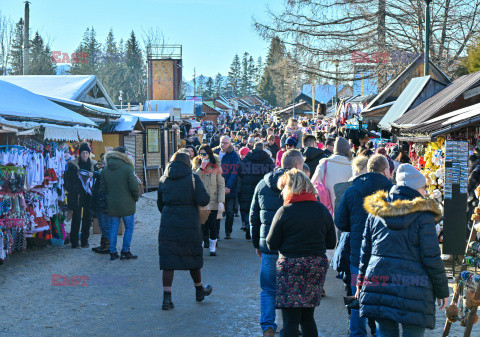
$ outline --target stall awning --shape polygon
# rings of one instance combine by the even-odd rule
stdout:
[[[103,141],[102,134],[100,130],[95,128],[90,128],[78,126],[73,127],[77,130],[79,140],[86,139],[86,140],[99,141]]]
[[[98,129],[78,126],[70,127],[48,124],[42,123],[41,126],[44,130],[44,140],[61,141],[79,141],[84,140],[101,141],[103,140],[101,131]]]

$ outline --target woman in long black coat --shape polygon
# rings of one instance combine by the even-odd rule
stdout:
[[[195,285],[197,303],[201,301],[212,292],[212,287],[208,285],[204,287],[201,280],[201,269],[203,265],[202,231],[197,206],[204,206],[208,205],[210,198],[200,178],[192,172],[190,159],[188,154],[180,149],[172,158],[159,182],[157,203],[161,216],[159,236],[159,248],[160,268],[163,272],[163,280],[164,296],[162,310],[169,310],[174,308],[171,298],[171,289],[175,270],[189,270]]]

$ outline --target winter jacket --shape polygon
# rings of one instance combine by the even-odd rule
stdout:
[[[136,210],[136,204],[141,194],[138,180],[134,172],[134,165],[131,158],[123,153],[115,151],[110,151],[105,155],[105,159],[107,166],[101,171],[101,186],[102,192],[107,194],[108,200],[108,215],[112,217],[122,217],[135,214]]]
[[[200,178],[206,190],[210,197],[210,202],[207,207],[211,210],[218,210],[218,203],[225,203],[225,181],[222,175],[222,170],[220,166],[220,158],[215,155],[216,161],[215,166],[210,163],[207,165],[205,169],[201,168],[202,159],[200,157],[196,157],[193,162],[193,172],[197,174]]]
[[[75,158],[67,163],[67,168],[65,174],[65,187],[68,193],[67,202],[69,209],[73,210],[79,207],[86,207],[90,208],[91,204],[91,199],[87,197],[87,194],[78,175],[80,170],[84,170],[92,172],[98,171],[97,166],[97,162],[89,158],[87,162],[83,162],[80,158]]]
[[[201,269],[203,265],[203,243],[201,226],[197,206],[208,206],[210,198],[201,180],[186,164],[179,162],[172,162],[167,165],[164,175],[160,179],[158,189],[157,207],[161,213],[160,228],[158,237],[160,265],[160,270],[186,270]],[[195,188],[192,180],[192,176],[195,180]]]
[[[241,163],[239,174],[240,180],[239,201],[240,209],[244,212],[249,210],[256,186],[263,178],[267,173],[272,172],[275,166],[268,153],[263,150],[253,150],[247,154]]]
[[[336,244],[336,236],[332,217],[327,208],[317,201],[304,201],[300,202],[294,202],[280,208],[276,213],[266,239],[267,247],[272,250],[278,250],[282,257],[291,258],[295,258],[312,256],[325,257],[326,249],[334,249]]]
[[[470,171],[467,182],[467,190],[468,194],[467,203],[467,219],[470,220],[476,206],[478,206],[478,202],[477,198],[475,194],[475,190],[480,184],[480,160],[476,160],[472,165]]]
[[[301,150],[303,156],[305,160],[305,164],[307,164],[310,169],[310,173],[312,176],[318,165],[319,161],[325,157],[324,152],[324,151],[317,148],[311,147],[306,147]]]
[[[278,143],[273,143],[272,145],[268,145],[267,148],[272,154],[272,158],[276,158],[277,154],[280,149],[280,147],[276,144]]]
[[[337,228],[343,232],[350,232],[350,262],[352,266],[358,267],[360,260],[360,253],[365,225],[368,215],[363,205],[365,197],[369,196],[381,190],[388,192],[392,186],[391,182],[383,175],[378,173],[366,173],[356,178],[351,185],[345,192],[342,198],[337,212],[335,215],[335,224]]]
[[[92,190],[92,210],[94,214],[108,214],[108,201],[107,194],[102,192],[101,187],[101,172],[94,172],[94,182]]]
[[[223,173],[223,177],[225,181],[225,187],[230,189],[230,193],[225,195],[226,198],[236,198],[238,194],[238,174],[240,166],[240,159],[238,155],[234,150],[233,144],[229,148],[221,160],[221,165]],[[218,155],[221,151],[220,147],[214,148],[214,153]]]
[[[334,186],[339,183],[348,181],[352,175],[351,163],[348,158],[340,155],[334,155],[330,157],[322,159],[316,169],[312,177],[312,182],[314,183],[323,181],[324,169],[326,162],[327,164],[327,170],[326,175],[325,184],[329,192],[332,205],[334,205],[336,199],[335,195]]]
[[[280,168],[266,175],[256,186],[250,210],[249,218],[251,229],[251,234],[253,246],[258,249],[263,253],[268,254],[277,254],[277,252],[269,250],[266,243],[266,238],[268,234],[274,217],[279,208],[283,206],[283,199],[277,186],[278,179],[282,176],[286,169]]]
[[[393,320],[398,323],[413,325],[431,329],[435,328],[435,298],[445,298],[449,296],[448,283],[443,263],[440,257],[440,250],[434,222],[442,216],[437,201],[424,198],[415,190],[402,186],[393,186],[389,193],[382,191],[366,198],[364,205],[369,215],[365,229],[361,253],[360,276],[367,278],[370,282],[364,282],[360,296],[360,313],[362,317]]]

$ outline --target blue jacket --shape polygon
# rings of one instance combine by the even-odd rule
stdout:
[[[360,277],[364,279],[360,300],[360,313],[362,317],[393,320],[398,323],[413,325],[431,329],[435,328],[435,298],[445,298],[450,295],[444,266],[440,256],[440,249],[434,223],[441,218],[441,211],[436,200],[422,198],[417,191],[404,186],[393,186],[389,194],[381,191],[365,199],[365,207],[370,215],[367,221],[362,246],[360,269]]]
[[[380,190],[388,191],[392,185],[386,177],[378,173],[366,173],[354,179],[352,184],[345,192],[342,198],[335,217],[335,224],[337,228],[343,232],[350,232],[350,264],[358,268],[363,234],[365,227],[365,223],[367,219],[367,213],[363,206],[364,198],[371,195]]]
[[[238,155],[234,150],[233,145],[231,145],[221,160],[221,165],[223,173],[222,175],[225,181],[225,187],[230,189],[230,193],[225,195],[226,198],[236,198],[238,194],[238,176],[240,168],[240,159]],[[218,155],[221,149],[218,146],[213,152]]]
[[[265,254],[278,254],[278,251],[270,251],[266,243],[266,238],[268,234],[274,217],[276,213],[283,205],[283,200],[280,194],[281,191],[277,188],[278,179],[282,176],[285,171],[282,167],[266,175],[257,185],[255,189],[253,199],[251,205],[249,218],[250,222],[252,242],[254,247],[258,249]]]

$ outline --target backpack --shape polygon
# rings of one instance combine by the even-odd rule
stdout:
[[[329,162],[325,161],[323,178],[322,182],[317,182],[315,183],[315,187],[318,193],[319,199],[320,202],[329,210],[330,214],[333,214],[333,208],[330,196],[329,191],[325,184],[325,180],[327,171],[327,165],[328,163]]]

